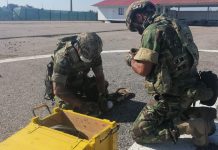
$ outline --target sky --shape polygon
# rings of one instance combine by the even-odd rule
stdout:
[[[32,6],[36,8],[40,8],[56,10],[70,10],[70,0],[0,0],[0,7],[5,6],[6,6],[8,1],[9,5],[11,3],[21,5],[23,6],[28,5]],[[96,7],[90,6],[98,2],[102,1],[104,0],[73,0],[73,10],[78,11],[87,11],[92,10],[96,11]]]
[[[12,3],[24,6],[27,5],[33,6],[33,7],[37,8],[41,8],[55,10],[70,10],[70,0],[0,0],[0,7],[5,6],[7,5],[7,1],[9,4]],[[96,7],[90,6],[101,1],[104,1],[102,0],[73,0],[73,10],[76,11],[87,11],[92,10],[97,11]],[[195,10],[207,10],[207,8],[181,8],[182,11]],[[210,10],[218,10],[218,8],[216,7],[212,8],[211,6]],[[174,9],[177,10],[177,9],[178,8]]]

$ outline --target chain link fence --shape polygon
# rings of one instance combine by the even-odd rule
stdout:
[[[6,8],[0,8],[0,21],[42,21],[97,21],[97,13],[92,11],[85,12],[73,11],[67,11],[49,10],[39,9],[31,8],[27,8],[20,7],[16,8],[12,9],[14,10],[10,10]]]

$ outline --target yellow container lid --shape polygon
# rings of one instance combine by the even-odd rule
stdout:
[[[0,144],[0,149],[3,150],[19,150],[17,149],[24,150],[83,150],[87,149],[88,141],[83,139],[82,139],[66,134],[59,131],[53,130],[49,128],[31,123],[30,124]]]
[[[0,143],[0,150],[19,150],[17,149],[24,150],[117,150],[117,131],[120,127],[115,122],[111,122],[108,120],[96,118],[77,113],[69,110],[61,110],[56,108],[53,113],[42,119],[38,117],[33,118],[31,122],[27,126],[16,133],[4,141]],[[83,133],[86,136],[83,138],[79,138],[79,135],[69,134],[63,132],[52,128],[54,125],[58,125],[60,124],[73,127],[81,134]]]

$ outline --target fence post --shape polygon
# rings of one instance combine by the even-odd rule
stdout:
[[[85,21],[87,21],[87,12],[85,12]]]
[[[25,17],[24,19],[26,22],[27,18],[27,9],[25,7]]]
[[[51,9],[50,11],[50,15],[49,13],[50,20],[51,22]]]
[[[13,18],[11,18],[13,22],[14,18],[14,9],[12,9],[12,16],[11,17]]]
[[[77,15],[76,20],[77,21],[79,21],[79,12],[76,12]]]
[[[40,9],[38,9],[38,19],[40,22]]]
[[[61,9],[60,12],[60,22],[61,20],[61,16],[62,18],[61,13]]]
[[[70,12],[68,12],[68,21],[70,21]]]

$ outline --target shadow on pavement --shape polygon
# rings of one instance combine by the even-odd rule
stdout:
[[[106,114],[102,115],[101,118],[108,119],[112,121],[116,121],[117,123],[134,122],[136,118],[142,109],[145,105],[147,103],[138,102],[140,101],[130,100],[126,100],[126,101],[116,105],[114,107],[111,111]]]

